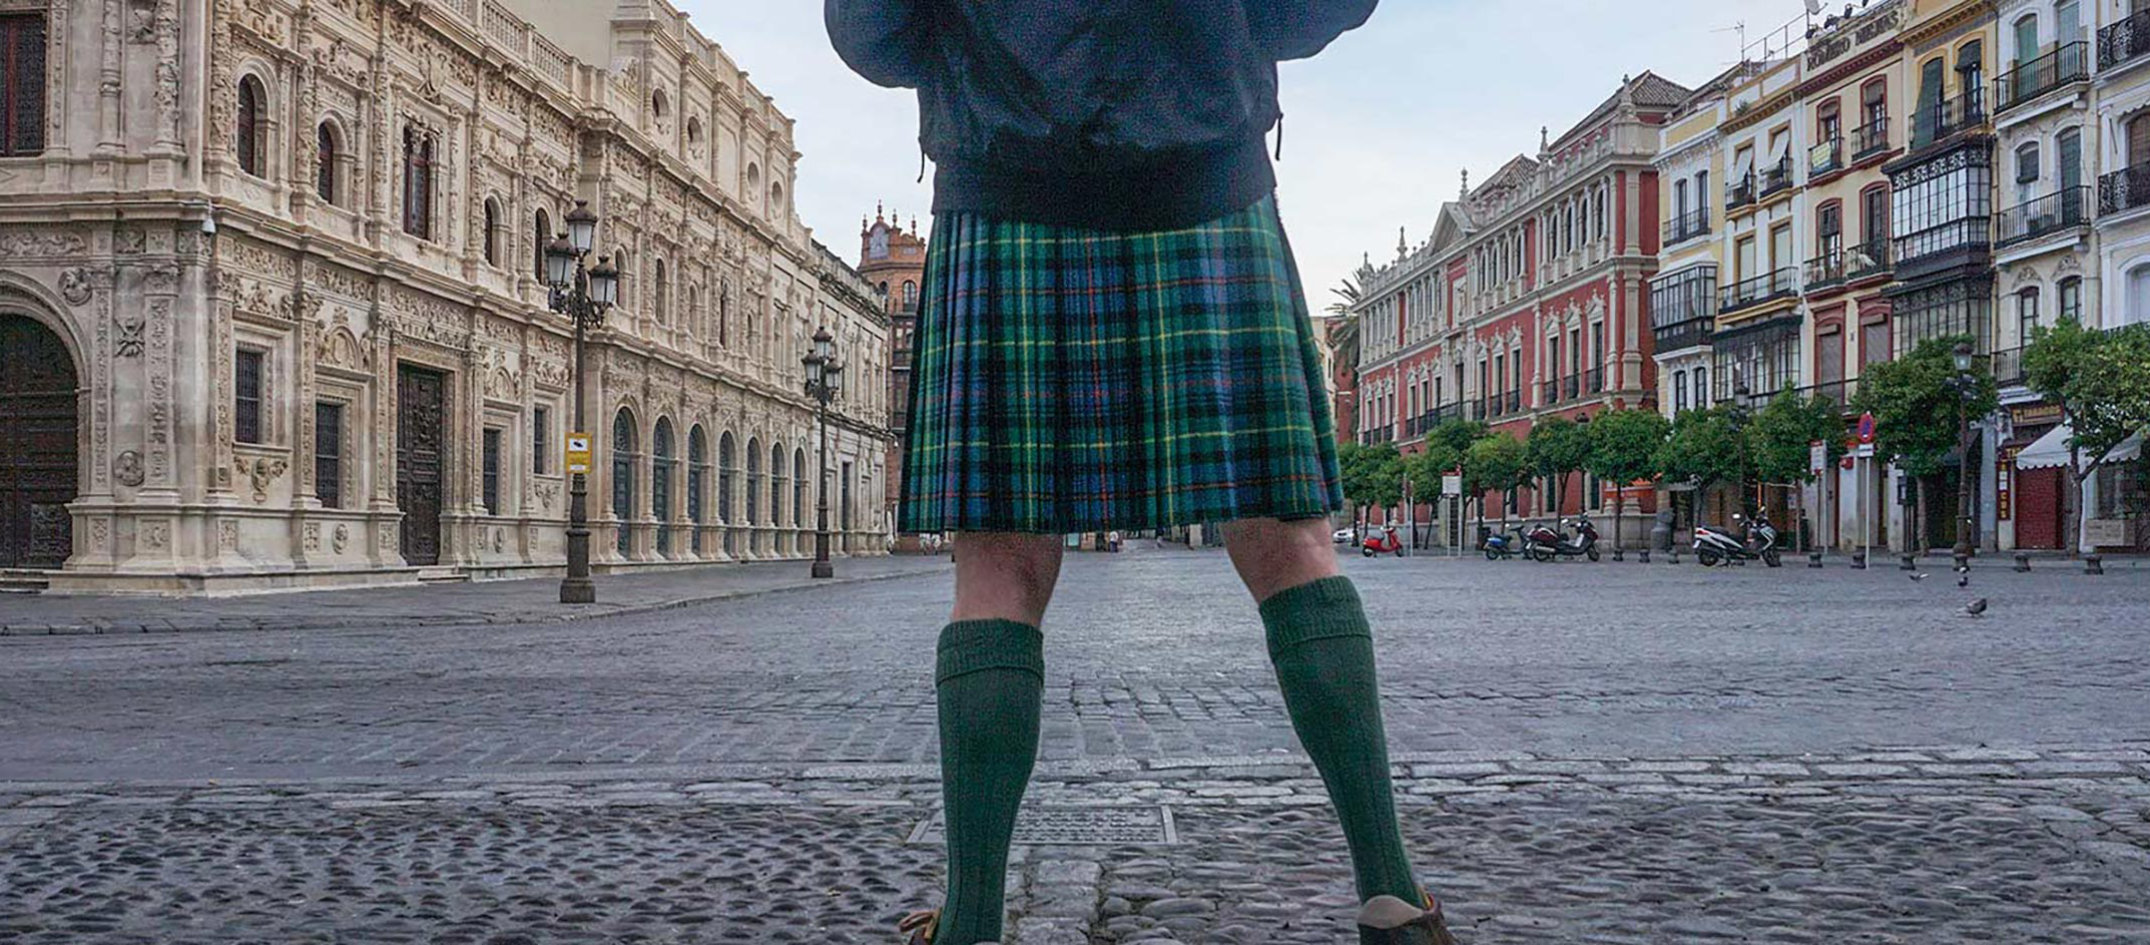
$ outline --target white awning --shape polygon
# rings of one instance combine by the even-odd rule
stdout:
[[[2068,467],[2070,461],[2069,439],[2073,436],[2072,428],[2066,424],[2060,424],[2016,455],[2014,466],[2019,470]],[[2138,434],[2128,438],[2107,455],[2106,463],[2121,462],[2133,459],[2140,454],[2144,436]]]

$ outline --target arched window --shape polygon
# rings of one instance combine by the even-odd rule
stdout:
[[[697,116],[688,119],[685,129],[686,140],[690,148],[699,149],[703,138],[701,119]]]
[[[237,91],[236,142],[237,158],[241,171],[256,177],[265,177],[264,159],[267,152],[266,141],[267,127],[263,112],[266,102],[265,88],[257,76],[250,74],[241,77]]]
[[[338,170],[339,150],[336,130],[331,122],[324,121],[317,127],[316,184],[315,193],[322,202],[331,205],[338,205]]]
[[[771,525],[783,525],[784,492],[786,468],[786,454],[781,444],[776,444],[771,447],[770,465],[771,475],[771,485],[769,491],[769,501],[770,521]]]
[[[2039,287],[2031,286],[2018,291],[2015,298],[2018,327],[2018,345],[2028,345],[2041,324],[2040,299]]]
[[[533,232],[533,271],[535,276],[541,283],[547,280],[546,250],[555,235],[552,231],[549,215],[546,210],[540,209],[535,212]]]
[[[414,125],[405,127],[403,139],[403,232],[421,239],[431,239],[434,162],[434,143],[429,133]]]
[[[2150,264],[2144,264],[2127,271],[2125,307],[2116,324],[2128,324],[2150,322]]]
[[[718,521],[721,525],[729,526],[735,523],[734,502],[736,497],[737,455],[734,437],[729,431],[720,435],[718,454],[717,510]],[[732,532],[727,528],[724,535],[724,550],[728,553],[735,553],[737,549]]]
[[[904,307],[908,309],[916,305],[917,299],[917,285],[915,281],[906,280],[902,286],[902,297]]]
[[[762,449],[758,438],[749,438],[746,449],[746,487],[744,508],[746,524],[752,526],[759,524],[759,512],[762,490]]]
[[[501,262],[499,249],[502,215],[501,206],[497,198],[488,197],[483,206],[483,232],[480,236],[483,258],[488,265],[498,266]]]
[[[669,418],[660,418],[654,429],[651,459],[651,490],[652,514],[656,521],[656,548],[659,553],[669,553],[671,549],[670,523],[673,516],[674,452],[673,429]]]
[[[629,409],[623,407],[617,412],[613,431],[612,510],[617,523],[616,550],[624,557],[631,551],[631,522],[635,520],[636,474],[639,459],[635,418]]]
[[[794,449],[792,467],[794,472],[793,491],[793,522],[803,524],[807,522],[805,509],[807,493],[807,480],[808,472],[803,449]]]
[[[2081,277],[2068,277],[2057,283],[2057,298],[2056,315],[2058,319],[2081,321],[2081,301],[2082,281]]]
[[[659,326],[669,326],[670,316],[668,301],[668,281],[666,265],[662,258],[654,261],[653,272],[653,294],[651,304],[651,314]]]
[[[706,438],[703,428],[698,424],[690,429],[688,449],[688,475],[686,501],[688,519],[695,526],[702,526],[705,521],[705,493],[708,482],[708,460]],[[691,550],[698,554],[704,550],[701,530],[697,527],[691,534]]]
[[[661,122],[666,116],[667,112],[668,100],[665,92],[660,89],[652,92],[651,104],[652,116]]]

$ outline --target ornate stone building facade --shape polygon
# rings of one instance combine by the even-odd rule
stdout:
[[[103,0],[0,0],[10,42],[42,54],[41,73],[18,67],[6,78],[11,117],[0,153],[0,357],[0,386],[39,408],[0,422],[37,447],[2,460],[0,568],[36,568],[55,591],[198,592],[509,575],[557,567],[564,558],[564,441],[573,426],[570,323],[549,310],[540,250],[579,199],[602,216],[596,244],[622,271],[621,304],[591,340],[586,375],[594,557],[600,570],[795,556],[811,551],[819,441],[800,361],[818,324],[834,331],[848,369],[829,435],[831,521],[841,550],[881,550],[888,436],[888,317],[877,291],[817,242],[795,216],[792,124],[729,57],[662,0],[580,5],[541,0]]]
[[[878,206],[872,222],[862,221],[859,273],[884,296],[891,340],[888,365],[890,447],[885,501],[891,523],[899,503],[904,450],[904,434],[907,429],[912,349],[924,280],[927,242],[913,217],[909,230]],[[916,549],[915,537],[896,536],[898,548]]]

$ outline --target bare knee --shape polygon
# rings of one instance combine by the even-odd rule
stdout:
[[[955,553],[957,570],[954,620],[1000,619],[1011,620],[1036,626],[1040,624],[1057,582],[1064,549],[1056,536],[1001,533],[965,533],[957,536]]]
[[[1318,518],[1287,521],[1272,519],[1248,519],[1227,524],[1225,533],[1227,549],[1242,580],[1258,602],[1280,591],[1339,573],[1327,520]]]

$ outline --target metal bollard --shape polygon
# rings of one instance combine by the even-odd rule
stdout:
[[[2085,575],[2102,575],[2105,573],[2102,565],[2102,558],[2098,555],[2090,555],[2085,557]]]
[[[1811,551],[1808,555],[1810,569],[1820,569],[1824,567],[1823,556],[1822,552],[1818,551]]]
[[[1867,553],[1863,550],[1853,551],[1851,568],[1858,570],[1864,570],[1868,568]]]
[[[1906,553],[1900,556],[1900,570],[1909,571],[1914,571],[1918,568],[1916,555],[1911,553]]]
[[[1649,564],[1651,559],[1651,552],[1647,549],[1643,549],[1638,552],[1638,563]]]
[[[2016,563],[2014,570],[2019,573],[2028,573],[2032,571],[2032,567],[2029,554],[2019,552],[2014,555]]]

